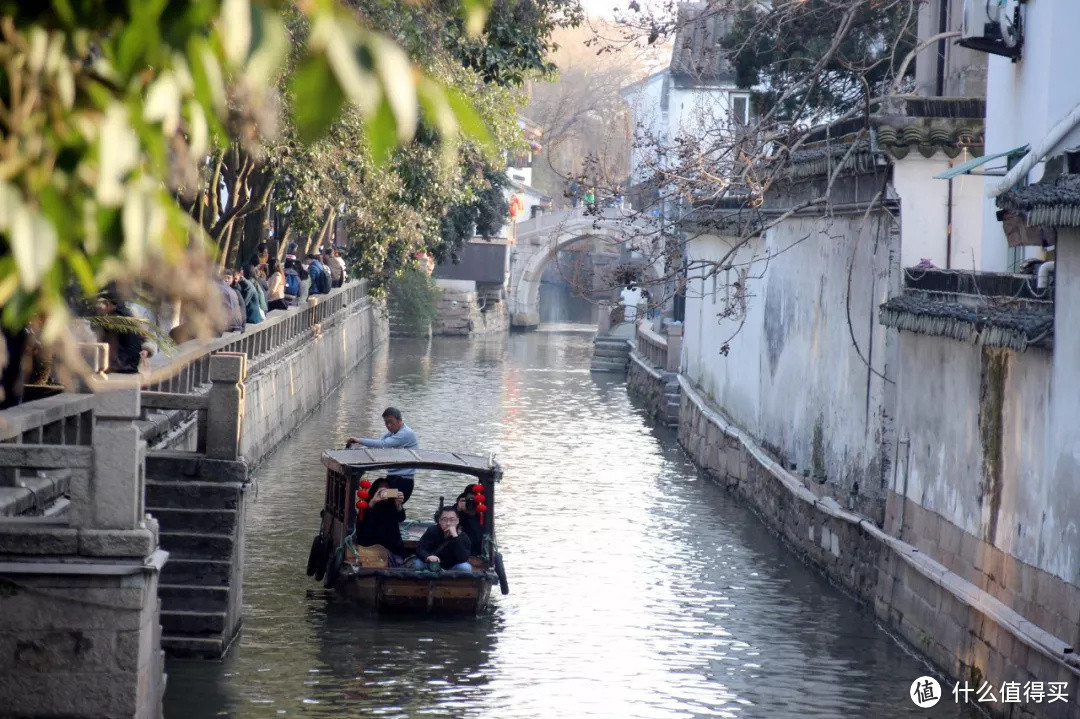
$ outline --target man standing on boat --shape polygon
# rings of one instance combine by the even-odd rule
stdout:
[[[403,420],[402,413],[397,408],[388,407],[382,412],[382,417],[387,430],[381,439],[349,437],[346,443],[347,448],[354,444],[358,444],[370,448],[395,448],[418,449],[418,443],[417,435]],[[415,468],[395,468],[388,471],[386,476],[390,487],[402,492],[405,502],[410,498],[414,486]]]

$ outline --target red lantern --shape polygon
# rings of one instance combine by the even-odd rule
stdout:
[[[359,490],[358,495],[361,499],[365,499],[365,500],[369,498],[369,492],[365,489],[364,489],[360,491]]]
[[[479,483],[472,485],[471,490],[475,494],[482,494],[484,490],[483,486]]]
[[[358,510],[362,510],[368,507],[368,503],[362,499],[355,502],[355,506]]]
[[[368,480],[364,479],[366,480],[361,480],[360,485],[361,488],[366,490],[370,488],[372,483]]]
[[[487,512],[488,508],[488,506],[481,501],[479,502],[477,506],[477,510],[482,513],[483,513]]]

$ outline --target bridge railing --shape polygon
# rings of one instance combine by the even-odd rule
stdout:
[[[655,366],[669,372],[679,372],[682,342],[682,324],[668,324],[666,336],[654,332],[651,327],[652,321],[642,316],[638,321],[636,327],[636,347],[638,354]]]

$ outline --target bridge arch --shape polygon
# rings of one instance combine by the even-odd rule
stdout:
[[[546,267],[560,251],[580,241],[593,237],[609,238],[613,243],[621,240],[629,233],[626,219],[630,213],[620,210],[605,210],[601,215],[584,215],[579,208],[565,211],[539,216],[517,226],[517,237],[514,249],[508,293],[509,307],[512,326],[521,329],[532,329],[539,325],[539,303],[540,281]]]

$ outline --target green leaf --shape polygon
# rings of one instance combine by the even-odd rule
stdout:
[[[465,21],[466,32],[470,37],[475,38],[479,36],[484,28],[491,5],[491,0],[462,0],[462,10]]]
[[[44,276],[56,259],[58,246],[56,230],[39,212],[25,205],[22,205],[15,210],[8,235],[14,257],[18,268],[21,285],[25,290],[32,291],[39,287]]]
[[[416,89],[412,66],[406,53],[396,44],[387,38],[377,35],[371,35],[367,40],[369,50],[374,59],[376,71],[381,82],[381,88],[396,121],[396,133],[399,140],[403,142],[410,140],[415,132],[418,112]]]
[[[226,56],[230,63],[237,66],[247,57],[252,39],[252,10],[249,0],[223,0],[221,11],[221,35]]]
[[[447,99],[453,111],[458,124],[464,134],[474,140],[488,151],[493,152],[497,151],[494,141],[483,120],[471,102],[458,90],[451,88],[447,92]]]
[[[336,77],[325,57],[317,55],[305,59],[295,70],[290,81],[290,89],[293,99],[293,117],[301,142],[309,143],[323,136],[339,115],[344,101],[344,95]]]
[[[389,159],[398,142],[396,121],[388,100],[384,98],[378,105],[375,114],[365,123],[365,130],[373,161],[376,166],[381,166]]]

